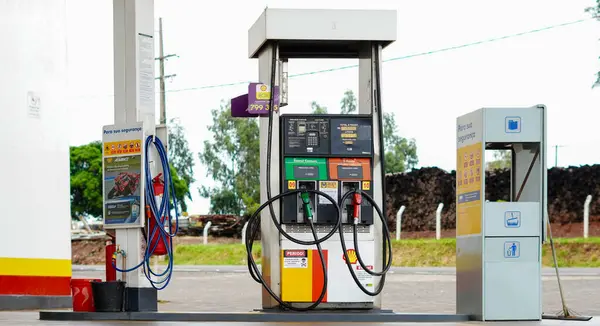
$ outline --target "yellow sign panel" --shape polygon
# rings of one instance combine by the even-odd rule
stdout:
[[[296,189],[296,181],[292,180],[289,180],[288,183],[288,190],[292,190]]]
[[[370,190],[370,181],[363,181],[362,184],[362,189],[365,190]]]
[[[260,84],[256,86],[256,98],[259,100],[269,100],[271,95],[271,93],[268,86],[264,84]]]
[[[319,184],[319,188],[322,189],[337,189],[338,187],[338,182],[336,181],[320,181]]]
[[[110,142],[106,142],[103,144],[104,152],[104,156],[108,156],[124,154],[137,154],[141,153],[142,145],[141,140],[130,140]]]
[[[482,228],[481,213],[482,185],[484,172],[482,169],[482,143],[478,143],[467,146],[457,149],[457,156],[456,186],[457,202],[457,236],[480,234]]]

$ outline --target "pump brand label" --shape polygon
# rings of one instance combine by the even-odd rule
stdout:
[[[319,186],[320,184],[320,188],[325,189],[337,189],[338,187],[338,182],[336,181],[320,181]]]
[[[339,184],[338,181],[319,181],[319,190],[330,196],[330,197],[334,199],[335,203],[336,204],[337,204],[338,198],[338,188]],[[324,205],[333,205],[331,201],[320,195],[319,196],[319,204]]]
[[[348,249],[347,252],[348,257],[350,260],[350,264],[356,264],[357,260],[356,251],[353,249]],[[345,255],[342,255],[343,260],[346,261],[346,259]]]

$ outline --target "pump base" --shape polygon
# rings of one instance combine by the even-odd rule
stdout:
[[[270,312],[192,312],[185,313],[173,312],[132,312],[110,313],[55,311],[40,311],[40,320],[55,321],[111,320],[128,321],[162,321],[215,322],[265,322],[304,322],[317,323],[334,322],[343,323],[360,322],[367,323],[390,322],[427,322],[431,323],[444,322],[463,322],[471,320],[468,315],[445,314],[423,314],[395,313],[390,310],[382,310],[380,311],[356,312],[336,311],[286,312],[282,311]]]
[[[0,295],[0,311],[17,310],[27,310],[50,309],[72,308],[72,296],[45,296],[23,295]]]
[[[126,298],[125,310],[129,312],[156,312],[158,308],[157,290],[151,287],[149,288],[133,288],[127,287],[125,290],[125,300]]]

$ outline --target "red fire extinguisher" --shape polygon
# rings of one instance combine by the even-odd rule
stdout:
[[[156,220],[152,211],[149,205],[146,205],[146,214],[148,223],[149,233],[151,236],[154,231],[152,238],[148,240],[148,246],[152,251],[152,256],[162,256],[167,254],[167,249],[164,241],[161,241],[160,236],[160,229],[154,230],[156,226]],[[158,174],[153,180],[153,187],[154,193],[156,200],[157,205],[160,206],[161,201],[163,197],[164,191],[164,183],[160,178],[162,174]],[[165,216],[160,216],[161,224],[166,225]]]
[[[106,280],[107,282],[116,281],[116,270],[113,266],[113,262],[112,257],[116,250],[116,246],[112,240],[110,240],[106,242],[105,254],[105,274]]]

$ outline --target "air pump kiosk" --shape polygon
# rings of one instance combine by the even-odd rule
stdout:
[[[477,320],[489,321],[496,320],[541,320],[542,313],[541,246],[545,239],[547,216],[546,109],[542,104],[527,108],[484,108],[457,118],[457,166],[456,179],[457,257],[456,266],[457,313],[470,315]],[[509,202],[492,202],[486,200],[485,179],[485,150],[510,150],[512,154],[510,196]]]

